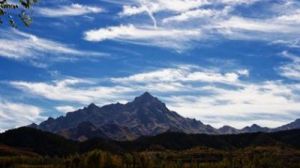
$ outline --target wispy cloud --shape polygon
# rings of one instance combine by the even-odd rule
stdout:
[[[105,79],[105,86],[95,80],[89,80],[71,79],[55,81],[48,83],[22,82],[12,82],[11,84],[15,87],[34,96],[41,97],[51,100],[65,102],[75,102],[83,104],[87,104],[94,102],[100,105],[113,102],[125,102],[132,99],[132,97],[145,91],[150,91],[164,100],[171,109],[176,111],[185,116],[196,118],[211,124],[211,117],[215,117],[219,119],[212,124],[218,126],[228,124],[239,127],[254,123],[272,123],[270,126],[277,126],[288,121],[287,118],[276,118],[271,122],[267,115],[288,115],[299,112],[300,84],[287,84],[280,81],[273,81],[249,82],[248,77],[250,74],[247,69],[239,69],[223,72],[217,69],[203,68],[193,65],[178,65],[174,67],[165,68],[134,74],[128,76],[109,78]],[[239,117],[244,117],[246,116],[253,116],[247,122],[241,123]],[[258,113],[265,115],[259,116]]]
[[[283,65],[279,67],[279,72],[281,76],[294,80],[300,81],[300,57],[289,53],[290,52],[284,51],[281,55],[285,58],[289,59],[290,62]]]
[[[162,0],[148,1],[133,0],[127,4],[122,3],[118,4],[124,8],[118,15],[121,16],[120,21],[122,23],[124,17],[133,17],[129,22],[125,18],[124,25],[85,31],[85,39],[89,41],[96,41],[115,40],[137,44],[147,45],[178,50],[178,48],[185,50],[189,46],[193,47],[194,42],[201,42],[213,39],[222,38],[244,40],[255,40],[271,42],[282,40],[287,41],[293,41],[300,33],[297,28],[300,24],[299,20],[300,6],[298,1],[289,1],[294,3],[287,3],[263,2],[259,0],[214,0],[210,1],[204,0],[176,0],[166,1]],[[250,12],[246,13],[239,7],[250,8],[256,3],[267,4],[270,8],[263,10],[261,15],[255,14]],[[162,30],[167,30],[181,32],[179,38],[175,38],[178,33],[169,33],[169,37],[162,35]],[[146,14],[150,16],[154,26],[150,25],[148,20],[138,18]],[[166,38],[163,46],[157,42]],[[202,34],[191,36],[190,31]],[[151,39],[149,33],[151,27],[153,27],[151,31]],[[169,42],[176,40],[176,43]]]
[[[149,27],[137,27],[133,25],[122,25],[120,26],[112,27],[96,29],[94,30],[90,30],[84,33],[84,39],[88,41],[97,42],[108,40],[112,40],[124,42],[128,42],[143,45],[162,46],[168,48],[174,48],[177,50],[181,50],[185,48],[182,44],[183,43],[191,40],[202,35],[201,31],[197,30],[170,29],[157,28]]]
[[[176,22],[187,22],[191,20],[204,18],[205,19],[213,17],[220,17],[220,15],[227,14],[226,9],[223,10],[225,11],[220,10],[206,9],[194,9],[196,10],[192,10],[181,13],[178,15],[168,17],[163,19],[162,22],[162,23],[167,24],[165,23]]]
[[[38,107],[26,104],[20,103],[14,103],[6,101],[0,100],[0,128],[1,128],[3,132],[4,130],[18,127],[28,125],[34,122],[38,122],[43,120],[46,118],[41,115],[42,111],[43,110]]]
[[[51,55],[56,57],[53,60],[57,61],[60,60],[68,60],[75,59],[79,57],[83,58],[92,57],[101,57],[106,55],[98,52],[88,51],[84,51],[73,48],[65,44],[55,41],[43,38],[30,34],[15,30],[2,30],[0,37],[0,49],[1,51],[0,56],[12,59],[19,60],[28,60],[35,61],[35,63],[39,63],[39,59],[45,58],[46,55]],[[48,57],[46,58],[50,59],[53,57]]]
[[[72,112],[78,109],[79,108],[76,108],[72,106],[59,106],[55,107],[56,110],[60,112],[65,113]]]
[[[42,8],[38,8],[36,9],[37,13],[43,16],[48,17],[60,17],[77,16],[89,14],[94,14],[103,12],[104,10],[103,8],[96,6],[90,6],[79,4],[71,4],[69,5],[61,6],[57,8],[45,8],[47,7]]]
[[[62,80],[54,81],[49,83],[39,82],[41,83],[29,82],[25,82],[21,81],[11,82],[12,85],[17,88],[30,93],[33,95],[40,96],[47,99],[52,100],[70,102],[75,102],[84,104],[88,104],[92,102],[98,102],[107,103],[111,100],[117,98],[114,96],[124,93],[132,91],[134,89],[120,86],[112,87],[99,86],[95,86],[95,82],[92,80],[72,78]]]
[[[210,123],[211,122],[210,118],[214,117],[215,119],[214,123],[219,126],[230,123],[232,125],[241,128],[241,127],[255,123],[261,124],[267,126],[280,126],[278,125],[267,125],[266,123],[271,120],[282,124],[288,121],[284,118],[267,118],[266,116],[276,115],[291,116],[290,113],[295,113],[293,117],[295,118],[299,117],[298,108],[300,104],[298,103],[299,95],[295,92],[299,90],[299,85],[288,85],[280,82],[272,81],[267,82],[256,83],[240,83],[241,87],[232,89],[213,86],[206,87],[207,94],[203,95],[199,94],[187,96],[187,95],[178,95],[167,98],[170,102],[169,105],[173,110],[179,111],[186,116],[192,117],[196,116],[204,122]],[[244,118],[248,118],[248,120],[241,123],[240,117]],[[266,115],[258,115],[258,113],[264,114]],[[261,122],[262,120],[267,122],[265,123]]]
[[[119,15],[124,16],[130,16],[137,15],[145,13],[147,13],[147,9],[153,13],[166,12],[170,12],[178,14],[179,13],[183,13],[197,9],[207,6],[214,5],[220,5],[218,6],[224,5],[229,6],[246,5],[250,5],[255,3],[259,1],[260,0],[171,0],[167,1],[161,0],[154,0],[150,1],[142,0],[130,0],[132,1],[120,2],[113,2],[115,3],[123,6],[123,10],[119,14]]]
[[[157,69],[159,70],[144,73],[136,74],[128,77],[120,78],[112,78],[112,82],[113,81],[117,83],[145,83],[143,84],[151,83],[160,82],[158,83],[171,82],[196,82],[219,83],[229,83],[233,84],[238,81],[240,77],[244,76],[248,76],[249,74],[248,70],[237,70],[236,72],[232,72],[224,73],[216,72],[216,70],[202,69],[200,67],[196,66],[182,65],[184,66],[178,66],[174,68]]]
[[[277,44],[289,47],[290,48],[300,48],[300,39],[293,39],[289,40],[276,40],[270,43],[273,44]]]
[[[123,11],[119,14],[125,16],[130,16],[139,14],[143,13],[147,13],[147,9],[153,13],[161,12],[162,11],[181,12],[196,8],[205,5],[210,4],[208,0],[171,0],[167,1],[161,0],[148,1],[144,0],[136,0],[136,5],[124,5],[123,7]]]

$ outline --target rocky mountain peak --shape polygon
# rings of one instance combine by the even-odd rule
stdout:
[[[146,92],[135,98],[133,101],[126,104],[111,104],[99,107],[93,103],[82,109],[67,114],[66,116],[55,119],[50,119],[50,121],[43,122],[37,127],[40,129],[60,134],[64,137],[82,141],[94,137],[104,137],[116,140],[125,140],[139,138],[137,137],[148,135],[146,136],[156,135],[168,131],[192,133],[212,133],[217,131],[214,128],[204,125],[200,121],[184,118],[175,112],[171,112],[162,101],[152,95],[148,92]]]
[[[141,96],[136,97],[133,102],[139,103],[148,102],[159,100],[153,96],[148,92],[143,93]]]
[[[138,106],[146,106],[161,107],[165,107],[165,104],[162,102],[157,98],[153,96],[148,92],[143,93],[141,96],[135,98],[133,102],[130,103]]]
[[[95,109],[99,108],[96,104],[92,103],[88,105],[87,108],[90,109]]]
[[[253,126],[252,124],[250,128],[262,128],[262,127],[256,124],[253,124]]]

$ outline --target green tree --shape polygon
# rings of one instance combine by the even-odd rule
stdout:
[[[15,28],[17,27],[17,25],[15,19],[17,16],[23,24],[27,27],[32,23],[32,19],[29,13],[30,8],[39,1],[37,0],[20,0],[16,3],[14,3],[9,0],[0,0],[0,25],[1,25],[6,21],[7,21],[9,25]]]

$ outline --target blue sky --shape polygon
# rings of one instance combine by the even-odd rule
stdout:
[[[0,27],[0,131],[44,120],[49,116],[56,117],[94,102],[100,106],[105,104],[119,102],[124,103],[147,91],[163,100],[169,108],[186,117],[195,118],[216,127],[231,125],[239,128],[255,123],[264,126],[275,127],[292,121],[300,117],[300,2],[296,0],[151,0],[82,0],[78,1],[62,0],[42,1],[32,9],[33,23],[30,28],[12,29],[5,25]]]

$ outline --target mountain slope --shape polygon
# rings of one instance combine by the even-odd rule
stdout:
[[[229,126],[224,126],[218,129],[218,133],[221,134],[234,134],[249,133],[266,132],[264,133],[273,132],[284,131],[289,130],[300,129],[300,119],[298,119],[288,124],[275,128],[262,127],[256,124],[250,125],[252,126],[247,126],[241,129],[237,129],[233,127]]]
[[[0,157],[3,156],[37,156],[39,155],[31,151],[23,150],[25,149],[20,149],[13,147],[5,145],[1,145],[0,143]]]
[[[78,140],[85,140],[91,138],[91,136],[86,135],[85,132],[78,131],[79,127],[83,123],[89,123],[91,128],[85,128],[89,134],[93,132],[100,135],[96,137],[105,137],[116,140],[130,140],[135,139],[141,136],[151,136],[170,131],[189,133],[217,133],[217,130],[208,125],[205,125],[199,121],[192,119],[185,118],[174,112],[169,110],[164,103],[163,103],[158,99],[147,92],[142,95],[134,99],[134,101],[124,104],[118,103],[99,107],[94,104],[90,104],[88,107],[69,113],[65,116],[60,117],[56,119],[50,118],[39,125],[34,125],[33,127],[43,130],[59,134],[67,138]]]
[[[239,131],[241,132],[239,133],[248,133],[263,132],[269,132],[272,130],[266,127],[262,127],[256,124],[253,124],[253,125],[245,127]]]
[[[31,152],[32,152],[44,155],[51,155],[49,156],[57,155],[61,156],[66,155],[71,153],[75,153],[78,149],[77,148],[77,142],[71,141],[72,140],[67,140],[62,137],[48,132],[44,132],[36,129],[26,127],[22,127],[20,128],[7,131],[4,133],[0,134],[0,144],[2,144],[13,147],[23,149],[27,149]]]
[[[295,129],[299,129],[300,127],[300,119],[299,119],[295,120],[295,121],[288,124],[282,126],[275,129],[273,130],[275,131],[290,130]]]
[[[219,133],[224,134],[236,134],[240,133],[240,130],[237,129],[233,127],[229,126],[224,126],[218,129]]]

